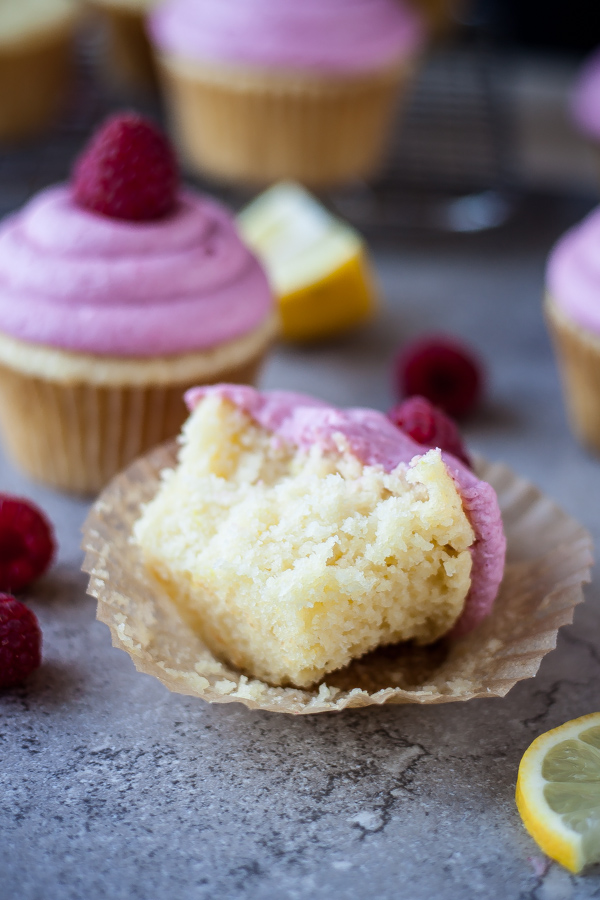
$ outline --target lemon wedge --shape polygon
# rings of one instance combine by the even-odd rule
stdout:
[[[304,188],[292,182],[282,182],[271,187],[252,202],[239,214],[238,221],[242,236],[263,263],[278,300],[283,337],[295,341],[312,340],[332,335],[350,328],[367,319],[376,307],[374,283],[364,243],[355,230],[333,216]]]
[[[586,865],[600,861],[600,713],[594,713],[571,721],[538,737],[526,751],[520,763],[516,793],[517,806],[525,827],[544,853],[574,873],[580,872]]]

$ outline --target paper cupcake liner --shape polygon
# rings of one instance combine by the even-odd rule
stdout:
[[[104,27],[104,57],[102,61],[106,80],[119,88],[134,91],[151,91],[157,89],[157,74],[153,54],[145,29],[145,16],[142,9],[134,10],[104,2],[91,0],[89,4],[97,14]]]
[[[65,99],[72,67],[71,49],[72,33],[72,22],[27,41],[16,43],[14,47],[3,47],[0,51],[0,83],[4,86],[0,94],[0,140],[17,140],[41,131],[50,124],[59,111]]]
[[[572,430],[580,441],[595,452],[600,453],[600,338],[586,331],[567,318],[549,295],[545,301],[545,314],[556,352],[567,411]]]
[[[176,139],[191,166],[220,179],[264,185],[281,179],[294,179],[313,187],[321,187],[371,175],[381,162],[396,102],[409,77],[409,65],[385,69],[379,72],[350,78],[321,78],[275,72],[262,72],[183,65],[174,59],[163,59],[159,69],[170,112]]]
[[[15,463],[34,479],[59,489],[82,494],[96,494],[111,478],[139,455],[179,433],[188,413],[183,400],[184,390],[200,382],[139,386],[104,386],[91,383],[63,383],[31,376],[0,365],[0,419],[5,447]],[[215,379],[247,384],[254,384],[264,354],[264,352],[240,365],[213,373]]]
[[[457,641],[426,647],[399,645],[382,648],[327,676],[311,690],[276,687],[247,676],[216,658],[193,630],[187,626],[164,591],[145,568],[138,547],[129,540],[142,504],[152,499],[159,485],[160,471],[176,464],[176,446],[174,441],[151,452],[113,480],[94,505],[84,526],[85,571],[90,574],[89,593],[98,599],[98,618],[109,626],[114,645],[128,652],[138,670],[156,677],[172,691],[199,697],[209,702],[240,702],[250,708],[298,714],[308,714],[390,703],[436,704],[485,697],[502,697],[519,681],[534,676],[544,655],[555,647],[559,627],[572,621],[574,607],[583,600],[582,583],[588,581],[593,549],[586,530],[536,489],[501,464],[479,463],[478,475],[491,483],[497,491],[508,541],[508,555],[504,578],[493,612],[473,633]]]

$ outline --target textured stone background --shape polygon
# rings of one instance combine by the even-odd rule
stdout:
[[[159,682],[135,672],[129,657],[111,647],[107,628],[94,620],[94,602],[86,597],[78,534],[87,506],[33,486],[5,463],[0,470],[1,487],[33,496],[55,520],[61,544],[60,562],[29,597],[44,629],[44,665],[26,686],[0,696],[0,897],[23,900],[137,899],[152,900],[360,898],[502,897],[553,900],[600,897],[600,869],[578,879],[545,861],[520,824],[513,799],[518,761],[533,737],[565,720],[600,709],[600,606],[596,584],[586,590],[587,599],[534,680],[518,685],[507,698],[427,708],[395,707],[303,718],[254,713],[238,705],[213,706],[169,693]],[[477,346],[490,366],[489,404],[467,431],[474,449],[505,462],[537,484],[600,537],[600,464],[580,450],[566,429],[557,378],[540,311],[544,259],[555,237],[584,212],[584,206],[537,202],[524,205],[510,225],[495,233],[458,237],[400,238],[386,246],[375,240],[377,264],[387,305],[378,322],[361,336],[316,350],[280,349],[268,364],[262,384],[313,391],[334,402],[389,406],[389,361],[398,341],[433,327],[462,334]]]

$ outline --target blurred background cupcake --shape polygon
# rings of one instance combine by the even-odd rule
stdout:
[[[148,39],[145,26],[145,20],[148,13],[156,4],[156,0],[88,0],[87,4],[95,13],[103,29],[102,66],[105,78],[115,88],[135,93],[152,91],[156,86],[156,71],[151,48]]]
[[[592,145],[595,151],[598,170],[600,175],[600,48],[588,58],[582,67],[574,88],[572,96],[571,107],[573,118],[577,127]]]
[[[201,172],[221,179],[259,184],[290,177],[310,186],[323,187],[372,174],[383,157],[386,136],[398,98],[408,81],[424,37],[420,14],[399,0],[243,0],[168,0],[153,11],[149,23],[150,35],[158,53],[162,80],[174,133],[187,162]]]
[[[0,5],[0,140],[16,140],[27,137],[41,131],[53,121],[65,100],[71,68],[71,47],[77,16],[76,0],[4,0]]]
[[[546,315],[556,350],[568,414],[572,428],[578,438],[590,449],[600,453],[600,253],[600,207],[579,225],[572,229],[558,242],[549,259],[547,275]]]

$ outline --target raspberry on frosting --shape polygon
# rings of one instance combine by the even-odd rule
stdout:
[[[471,463],[468,453],[464,445],[459,431],[454,421],[441,410],[429,402],[426,398],[416,395],[393,407],[387,414],[388,418],[396,425],[418,443],[429,448],[437,447],[451,454],[470,467]]]
[[[109,217],[133,221],[156,220],[166,215],[175,207],[179,181],[177,161],[168,139],[151,121],[135,113],[121,113],[108,118],[93,136],[74,166],[72,177],[73,196],[80,206]]]

